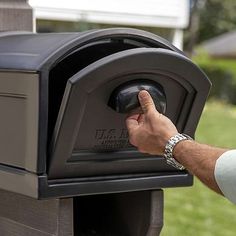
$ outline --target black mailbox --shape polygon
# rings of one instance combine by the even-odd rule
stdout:
[[[129,144],[125,121],[126,113],[138,108],[137,94],[140,89],[147,89],[153,96],[157,109],[169,117],[177,126],[180,132],[186,133],[193,137],[201,113],[210,88],[210,83],[205,74],[176,48],[158,36],[143,31],[131,29],[106,29],[104,30],[94,30],[81,33],[52,33],[48,34],[20,33],[4,33],[0,34],[0,158],[0,188],[36,198],[62,197],[103,193],[109,193],[155,189],[170,187],[188,186],[192,184],[192,176],[186,171],[179,171],[168,165],[162,156],[158,157],[142,154]]]

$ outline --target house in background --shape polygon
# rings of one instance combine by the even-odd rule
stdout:
[[[195,50],[195,56],[194,60],[204,71],[210,79],[213,85],[211,90],[210,97],[230,103],[236,105],[236,43],[235,45],[236,37],[236,31],[231,31],[212,38],[201,43]]]
[[[36,27],[38,32],[51,32],[74,31],[81,31],[95,28],[118,27],[130,27],[142,29],[158,34],[170,41],[178,48],[182,49],[183,41],[183,29],[187,27],[189,23],[190,4],[190,0],[121,0],[117,1],[111,0],[66,0],[62,1],[54,0],[29,0],[29,4],[33,7],[34,12],[34,16],[36,20]]]
[[[236,31],[232,31],[213,38],[204,42],[200,46],[210,57],[217,58],[222,58],[235,59],[236,57],[236,46],[235,41],[236,43]]]

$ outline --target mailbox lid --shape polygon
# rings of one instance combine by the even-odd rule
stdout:
[[[167,111],[166,115],[176,124],[180,131],[184,131],[190,135],[193,136],[199,118],[209,90],[210,85],[209,81],[199,68],[184,56],[169,50],[149,48],[138,48],[119,52],[103,58],[88,66],[69,79],[67,84],[52,140],[50,152],[50,158],[48,174],[50,179],[75,177],[84,176],[95,176],[130,173],[136,173],[176,171],[175,169],[167,165],[163,157],[152,157],[138,153],[128,142],[128,138],[125,126],[125,119],[126,115],[117,113],[108,106],[108,101],[111,94],[114,89],[121,84],[134,79],[148,79],[163,86],[169,88],[165,91],[167,98]],[[107,149],[103,141],[114,141],[116,144],[118,136],[118,146],[112,146]]]

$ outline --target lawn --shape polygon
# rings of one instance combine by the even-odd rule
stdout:
[[[165,196],[164,225],[161,236],[236,236],[236,206],[207,188],[198,180],[195,178],[194,187],[166,189],[164,191]],[[236,147],[236,107],[224,104],[219,102],[211,101],[206,105],[196,133],[196,141],[207,143],[212,145],[231,148]]]

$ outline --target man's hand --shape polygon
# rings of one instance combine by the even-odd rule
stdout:
[[[165,116],[159,113],[156,109],[153,101],[150,95],[147,91],[141,91],[139,94],[139,100],[144,114],[131,115],[126,119],[126,123],[128,130],[130,143],[136,147],[137,147],[140,152],[156,155],[161,155],[164,153],[165,145],[170,138],[178,133],[178,132],[174,124]],[[214,148],[204,144],[200,144],[194,141],[186,140],[178,143],[174,149],[174,155],[175,159],[185,166],[187,169],[195,175],[210,188],[216,192],[221,193],[214,176],[214,172],[216,161],[227,149]]]
[[[155,155],[159,155],[164,153],[165,146],[169,138],[177,134],[178,132],[176,128],[172,122],[165,116],[160,113],[156,110],[155,105],[150,95],[147,91],[144,90],[139,93],[138,97],[142,108],[143,114],[137,114],[128,116],[126,120],[126,124],[128,129],[129,135],[129,140],[131,144],[138,148],[139,152],[147,153]]]

